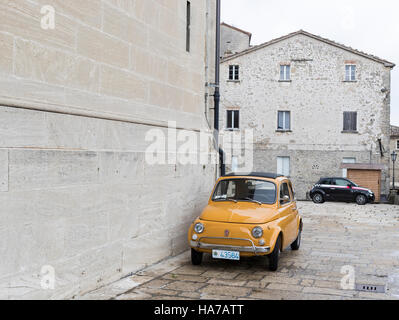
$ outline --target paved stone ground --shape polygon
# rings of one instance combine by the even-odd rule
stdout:
[[[188,252],[179,256],[169,259],[113,284],[85,295],[80,299],[214,299],[388,299],[399,299],[399,206],[383,205],[373,205],[359,206],[355,204],[337,203],[328,203],[317,205],[310,202],[299,202],[298,206],[304,222],[304,227],[301,247],[299,251],[286,250],[281,256],[279,270],[275,272],[267,271],[267,258],[244,258],[238,262],[212,260],[207,254],[202,266],[191,266]],[[348,265],[354,267],[356,283],[386,286],[386,293],[372,293],[341,289],[341,268]]]

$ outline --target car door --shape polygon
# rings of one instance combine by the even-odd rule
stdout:
[[[331,192],[333,187],[332,183],[332,179],[330,178],[324,178],[326,179],[321,179],[319,183],[319,187],[325,194],[325,200],[332,200],[332,196]]]
[[[353,197],[353,192],[351,187],[348,187],[349,181],[345,179],[337,178],[332,180],[334,180],[334,185],[331,189],[332,196],[335,201],[351,201]]]
[[[297,214],[296,205],[293,200],[293,196],[290,192],[289,186],[287,181],[283,181],[280,186],[279,197],[279,214],[282,219],[281,227],[282,227],[284,241],[283,246],[284,248],[292,243],[296,238],[297,234],[297,225],[296,220]]]

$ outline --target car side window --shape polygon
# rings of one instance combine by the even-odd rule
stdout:
[[[331,184],[331,180],[329,179],[322,179],[319,184],[324,185],[330,185]]]
[[[347,180],[341,179],[335,179],[336,185],[339,186],[345,186],[345,187],[349,184],[350,184]]]
[[[284,205],[292,201],[291,196],[289,190],[288,184],[285,182],[281,185],[280,190],[280,204]]]

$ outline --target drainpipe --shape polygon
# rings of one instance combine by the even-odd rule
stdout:
[[[221,13],[221,0],[216,0],[216,39],[215,62],[215,80],[214,103],[214,125],[216,145],[218,149],[219,154],[220,166],[220,170],[221,176],[225,175],[224,153],[223,149],[219,145],[219,115],[220,93],[220,87],[219,89],[220,83],[220,35]]]

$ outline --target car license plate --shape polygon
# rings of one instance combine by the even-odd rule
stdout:
[[[212,257],[216,259],[236,260],[240,260],[240,253],[237,251],[216,250],[212,250]]]

